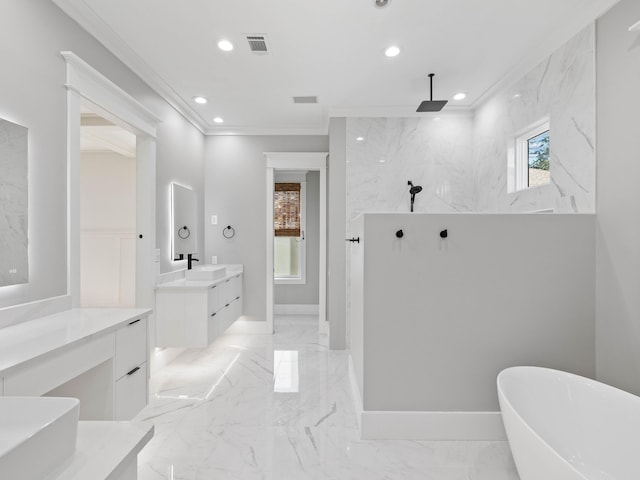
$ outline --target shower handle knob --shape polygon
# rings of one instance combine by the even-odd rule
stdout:
[[[447,229],[445,229],[440,232],[440,237],[444,239],[448,237],[448,233]]]
[[[349,239],[346,239],[346,241],[353,243],[360,243],[360,237],[353,237]]]
[[[395,234],[397,238],[402,238],[404,235],[404,233],[402,229],[401,229],[397,231],[396,232]]]

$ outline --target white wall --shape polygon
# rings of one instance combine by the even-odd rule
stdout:
[[[164,223],[169,213],[166,189],[173,178],[192,184],[202,192],[203,135],[190,124],[117,59],[48,0],[5,0],[0,17],[0,30],[3,40],[0,44],[0,56],[3,60],[3,73],[0,77],[0,91],[4,92],[0,107],[0,117],[29,127],[29,230],[30,280],[28,284],[0,289],[0,308],[67,294],[67,182],[66,115],[65,64],[59,53],[70,49],[151,110],[162,119],[157,136],[157,237],[164,256],[168,250],[168,229]],[[165,261],[161,267],[168,269],[174,267]]]
[[[306,174],[306,223],[305,236],[306,260],[306,284],[287,285],[283,284],[274,285],[274,304],[286,304],[318,305],[319,299],[319,218],[320,211],[319,198],[320,193],[319,188],[320,175],[318,171],[311,171]]]
[[[598,91],[597,98],[598,120],[597,152],[598,156],[597,185],[598,189],[597,202],[597,371],[598,379],[640,395],[640,189],[637,184],[640,177],[640,155],[638,145],[640,102],[640,32],[628,32],[628,27],[640,20],[640,3],[636,0],[623,0],[597,22],[597,71]]]
[[[498,411],[495,377],[502,368],[518,365],[536,365],[561,369],[590,377],[595,376],[595,261],[595,216],[589,215],[428,214],[365,214],[362,241],[351,248],[363,250],[362,279],[354,279],[354,284],[362,283],[363,297],[362,319],[353,318],[352,342],[364,342],[351,348],[363,354],[363,365],[353,358],[357,373],[361,367],[363,377],[360,381],[365,410],[382,411]],[[447,228],[448,238],[442,239],[439,232]],[[394,233],[403,229],[404,237],[399,240]]]
[[[205,257],[206,263],[211,263],[211,255],[216,255],[219,263],[240,263],[244,265],[244,313],[250,320],[265,321],[266,307],[266,281],[265,277],[266,259],[266,213],[265,209],[266,187],[266,160],[264,152],[317,152],[328,151],[328,136],[211,136],[206,139],[205,170]],[[222,234],[224,228],[230,224],[235,230],[235,238],[225,239]],[[210,225],[210,215],[218,215],[218,225]]]
[[[575,36],[522,78],[493,96],[475,111],[473,148],[476,196],[474,210],[493,212],[524,212],[553,208],[557,212],[593,213],[595,208],[595,30],[593,24]],[[545,117],[550,117],[550,163],[551,181],[549,185],[507,193],[507,142],[520,131]]]

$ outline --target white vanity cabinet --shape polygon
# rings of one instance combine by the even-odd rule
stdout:
[[[127,323],[116,330],[115,347],[115,403],[114,414],[115,420],[129,420],[146,406],[148,397],[148,373],[147,369],[148,361],[148,349],[147,318],[138,318]]]
[[[66,396],[79,398],[81,402],[80,420],[129,420],[146,406],[148,397],[148,348],[147,317],[151,310],[131,309],[76,309],[0,329],[0,385],[4,386],[2,393],[7,396]]]
[[[242,313],[242,272],[231,272],[222,278],[210,281],[176,281],[158,285],[156,292],[156,347],[206,347],[227,329]]]

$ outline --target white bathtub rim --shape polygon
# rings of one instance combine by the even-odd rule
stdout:
[[[592,379],[565,371],[545,367],[529,366],[513,366],[502,370],[497,377],[497,387],[500,407],[503,412],[502,402],[507,405],[521,423],[536,439],[540,441],[553,456],[558,459],[564,464],[568,465],[576,474],[585,480],[589,479],[578,469],[570,462],[565,457],[561,455],[544,439],[524,420],[505,395],[500,383],[501,378],[508,374],[507,372],[518,370],[544,370],[549,373],[571,377],[585,382],[590,385],[596,384],[600,388],[604,387],[616,391],[633,396],[628,392]],[[509,442],[509,432],[505,424],[506,435]]]

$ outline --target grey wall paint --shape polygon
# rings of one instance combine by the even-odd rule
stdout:
[[[163,119],[158,129],[157,150],[157,237],[164,256],[168,250],[168,231],[164,222],[169,212],[165,188],[171,180],[180,180],[202,191],[203,136],[180,115],[108,51],[65,15],[50,0],[8,0],[3,3],[0,19],[0,56],[3,60],[3,72],[0,76],[0,90],[3,94],[0,104],[0,117],[29,127],[29,211],[30,279],[28,284],[0,290],[0,307],[59,296],[67,293],[67,181],[65,64],[59,53],[64,50],[71,50]],[[165,270],[174,267],[164,260],[161,265]]]
[[[306,198],[306,228],[305,232],[306,260],[306,283],[302,285],[274,285],[274,304],[290,304],[317,305],[319,300],[319,215],[320,211],[319,198],[319,185],[320,175],[318,171],[311,171],[307,173]]]
[[[363,279],[364,297],[362,333],[352,332],[352,338],[364,338],[364,410],[413,411],[498,411],[495,377],[503,368],[518,365],[534,365],[555,368],[591,377],[595,376],[595,219],[593,215],[572,215],[460,214],[365,214],[363,242],[353,248],[364,249]],[[448,239],[440,239],[439,231],[448,228]],[[394,234],[400,227],[405,236],[399,240]]]
[[[210,264],[212,255],[216,255],[219,263],[242,263],[244,267],[244,312],[250,320],[264,321],[266,310],[266,162],[264,152],[322,152],[328,149],[328,136],[211,136],[206,139],[205,158],[205,261]],[[231,239],[225,239],[221,233],[227,225],[233,226],[237,234]],[[210,225],[210,215],[218,215],[218,225]]]
[[[346,118],[331,118],[329,126],[329,138],[328,186],[327,265],[327,318],[330,323],[330,348],[335,349],[346,349],[348,344],[346,316],[346,200]]]
[[[640,19],[640,3],[636,0],[623,0],[597,22],[597,109],[598,113],[597,144],[598,167],[597,172],[597,354],[597,379],[640,395],[640,289],[640,189],[637,182],[640,177],[640,155],[637,144],[640,106],[640,32],[628,32],[628,27]]]

